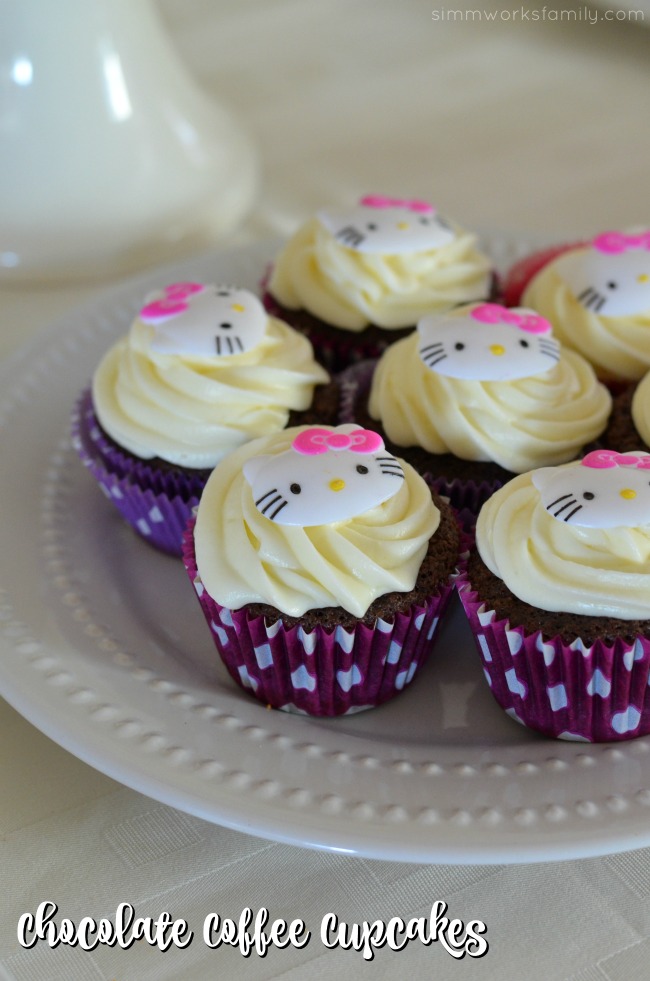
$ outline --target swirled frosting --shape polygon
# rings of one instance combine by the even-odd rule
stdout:
[[[283,305],[291,309],[304,309],[333,326],[357,332],[373,324],[389,330],[412,326],[425,312],[449,309],[458,304],[488,297],[491,280],[491,261],[476,248],[476,236],[452,225],[453,240],[437,248],[399,254],[362,253],[342,244],[314,217],[300,228],[277,257],[269,283],[270,292]]]
[[[177,465],[190,468],[212,468],[223,455],[249,440],[283,428],[287,422],[290,410],[304,410],[311,404],[314,386],[328,381],[328,373],[315,361],[310,341],[281,321],[269,316],[262,340],[251,349],[225,358],[161,352],[154,345],[155,327],[139,318],[135,320],[128,335],[117,342],[105,355],[94,374],[92,386],[94,408],[102,427],[118,444],[142,459],[160,458]]]
[[[533,472],[515,477],[492,496],[483,507],[479,515],[476,532],[477,547],[486,566],[520,599],[540,609],[594,616],[610,616],[622,619],[648,619],[650,588],[650,526],[601,528],[579,526],[555,518],[545,509],[539,492],[533,483]],[[576,461],[561,469],[581,466]]]
[[[567,282],[560,273],[566,254],[548,263],[533,279],[523,294],[522,303],[538,312],[552,323],[557,338],[564,344],[582,353],[594,366],[599,376],[604,379],[638,380],[650,369],[650,309],[630,315],[606,316],[580,302]],[[571,251],[572,256],[587,256],[588,247]]]
[[[247,444],[222,460],[210,476],[200,501],[194,535],[198,570],[205,589],[219,603],[233,610],[250,603],[267,603],[288,615],[299,616],[311,609],[338,606],[361,618],[376,598],[392,591],[408,592],[413,588],[430,539],[439,525],[440,514],[423,479],[409,466],[403,463],[404,477],[398,492],[385,501],[348,520],[305,527],[278,524],[262,514],[255,503],[253,491],[242,470],[245,462],[261,454],[275,454],[288,450],[295,436],[307,427],[295,427]]]
[[[368,405],[370,415],[381,422],[388,438],[399,447],[419,446],[434,454],[451,453],[462,459],[494,462],[514,473],[569,461],[604,429],[611,407],[611,397],[586,360],[573,351],[563,350],[560,358],[548,371],[526,377],[492,382],[443,376],[427,367],[418,353],[418,337],[415,333],[392,345],[379,360],[374,374]],[[463,316],[463,311],[454,312],[453,316]]]

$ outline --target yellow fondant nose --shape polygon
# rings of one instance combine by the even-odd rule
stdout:
[[[506,350],[504,346],[499,344],[492,344],[489,349],[491,354],[498,356],[505,354]]]
[[[330,490],[335,491],[339,491],[345,488],[345,482],[342,478],[337,478],[331,480],[328,486],[329,486]]]
[[[646,273],[642,273],[637,276],[637,282],[641,283],[645,283],[649,281],[650,277],[650,275]]]
[[[619,493],[622,498],[630,500],[634,499],[636,496],[636,491],[632,489],[628,488],[623,488]]]
[[[397,223],[397,228],[400,230],[405,230],[409,228],[409,223],[405,221],[403,221]]]
[[[235,303],[231,305],[231,307],[234,311],[239,312],[244,312],[245,308],[243,305]]]

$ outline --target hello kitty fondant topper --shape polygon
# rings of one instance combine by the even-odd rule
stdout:
[[[603,529],[618,527],[638,527],[650,524],[650,453],[639,451],[622,454],[612,450],[604,449],[588,453],[577,466],[543,468],[533,472],[532,479],[534,486],[539,490],[543,506],[558,521],[584,527]]]
[[[558,274],[564,281],[577,301],[589,311],[605,317],[630,316],[650,311],[650,231],[633,234],[611,231],[600,234],[595,238],[588,249],[568,252],[557,259],[554,265]]]
[[[430,370],[447,377],[479,381],[505,381],[537,375],[550,370],[560,358],[560,346],[553,337],[550,323],[534,311],[523,308],[508,308],[492,303],[484,303],[474,307],[463,314],[454,316],[429,314],[420,320],[417,327],[419,357]]]
[[[150,297],[139,313],[140,319],[154,328],[150,349],[162,354],[223,358],[247,352],[258,346],[266,333],[268,316],[260,300],[250,291],[231,286],[219,286],[190,282],[171,284]]]
[[[399,490],[404,479],[404,472],[399,460],[385,450],[382,438],[374,431],[362,429],[353,423],[334,428],[314,427],[304,430],[295,437],[290,448],[280,453],[262,455],[246,460],[242,472],[251,489],[256,509],[268,519],[281,525],[306,527],[344,521],[361,514],[393,497]]]
[[[323,209],[317,213],[317,219],[338,242],[356,252],[371,254],[399,254],[439,248],[453,241],[455,233],[448,223],[440,216],[432,205],[419,200],[396,199],[381,195],[367,195],[361,199],[357,206],[349,209]]]

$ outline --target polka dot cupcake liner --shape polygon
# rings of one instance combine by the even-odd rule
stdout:
[[[539,630],[529,634],[523,627],[513,627],[507,619],[498,620],[495,611],[487,608],[464,575],[457,582],[458,592],[473,633],[488,684],[496,701],[514,720],[549,737],[586,742],[605,742],[627,740],[650,733],[650,639],[640,636],[629,642],[619,639],[610,644],[600,641],[586,646],[579,637],[570,643],[559,637],[545,638]]]
[[[352,631],[339,627],[329,631],[319,626],[308,632],[301,626],[285,627],[282,620],[270,621],[264,616],[251,617],[245,609],[234,611],[220,605],[205,590],[196,566],[192,520],[184,534],[183,559],[218,652],[231,677],[238,685],[265,705],[295,713],[330,717],[354,713],[375,707],[392,698],[409,685],[430,654],[439,620],[448,602],[453,586],[445,586],[424,605],[414,605],[408,613],[396,613],[392,621],[380,619],[371,627],[361,623]]]
[[[205,481],[194,475],[185,476],[177,471],[158,470],[145,462],[141,463],[125,454],[108,439],[99,427],[93,408],[90,390],[85,390],[74,407],[71,426],[72,442],[83,463],[97,481],[102,491],[136,533],[154,547],[169,554],[180,556],[184,529],[198,501]]]
[[[419,464],[416,469],[436,493],[448,499],[455,511],[463,529],[471,532],[476,522],[476,518],[483,503],[497,490],[501,487],[503,482],[499,480],[468,480],[436,474]],[[340,405],[339,423],[355,422],[358,414],[358,408],[367,404],[373,375],[376,365],[376,360],[367,360],[345,370],[338,377]],[[432,468],[435,464],[435,457],[432,453],[431,458]],[[400,456],[399,447],[394,447],[394,451]],[[408,448],[405,448],[406,457],[408,460]],[[377,427],[381,431],[381,425],[377,422]]]

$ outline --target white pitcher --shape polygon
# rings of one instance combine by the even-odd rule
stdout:
[[[200,91],[170,45],[152,0],[2,0],[0,7],[0,281],[36,279],[42,281],[114,275],[199,249],[235,227],[253,202],[258,168],[249,141],[234,118]]]

